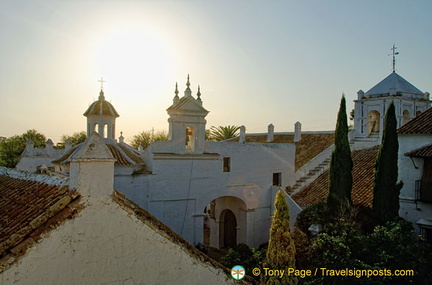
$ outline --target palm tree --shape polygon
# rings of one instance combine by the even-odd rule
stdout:
[[[217,141],[221,141],[229,139],[238,136],[239,134],[238,132],[240,128],[239,126],[229,125],[227,126],[217,126],[219,127],[212,126],[210,129],[210,134],[209,139],[212,140]]]

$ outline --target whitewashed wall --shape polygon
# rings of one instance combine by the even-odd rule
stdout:
[[[52,230],[40,243],[28,250],[19,263],[0,274],[0,284],[235,284],[234,280],[227,276],[222,270],[200,260],[143,223],[134,216],[129,214],[110,198],[89,204],[75,219],[69,220],[56,229]]]
[[[148,180],[142,179],[143,183],[140,195],[148,196],[147,205],[141,205],[176,232],[193,244],[203,243],[204,209],[211,201],[220,197],[235,197],[241,199],[246,205],[247,228],[238,233],[239,241],[246,242],[251,246],[257,246],[268,240],[268,229],[270,225],[272,197],[271,198],[272,174],[278,172],[282,173],[282,187],[292,184],[294,180],[294,164],[295,144],[250,143],[206,142],[205,154],[201,155],[189,154],[180,155],[170,154],[159,154],[150,155],[148,149],[143,157],[147,165],[152,165],[152,174],[148,176]],[[155,152],[169,151],[169,142],[157,142],[149,148]],[[230,157],[231,163],[231,172],[223,172],[223,157]],[[124,191],[127,196],[136,201],[132,196],[133,189]],[[126,183],[119,183],[122,188]]]
[[[416,223],[421,219],[431,219],[432,215],[432,205],[429,203],[415,202],[415,181],[422,179],[423,167],[423,159],[414,157],[412,161],[410,157],[403,155],[406,153],[430,144],[432,143],[432,136],[428,135],[399,135],[399,144],[398,167],[399,170],[398,179],[403,181],[404,185],[401,191],[400,198],[400,206],[399,215],[404,218],[413,222],[415,228],[418,234],[420,230]]]

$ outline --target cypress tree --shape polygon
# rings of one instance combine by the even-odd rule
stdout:
[[[295,246],[294,241],[290,233],[290,219],[289,208],[284,196],[281,191],[277,191],[275,202],[275,208],[270,233],[270,238],[265,261],[262,268],[277,269],[285,270],[283,277],[277,276],[265,276],[263,271],[261,277],[262,284],[297,284],[297,279],[293,276],[287,274],[287,268],[295,268]]]
[[[352,186],[352,170],[353,166],[348,138],[348,129],[346,109],[346,103],[344,95],[342,95],[337,121],[335,133],[335,144],[331,159],[329,179],[329,194],[327,199],[327,203],[330,211],[334,213],[342,207],[352,204],[351,194]]]
[[[386,113],[385,117],[382,142],[380,146],[375,166],[375,176],[373,192],[374,193],[373,202],[373,210],[379,222],[384,223],[394,218],[398,217],[399,205],[399,196],[403,183],[401,182],[397,183],[398,171],[398,167],[397,163],[398,157],[398,149],[397,126],[394,103],[392,101]]]

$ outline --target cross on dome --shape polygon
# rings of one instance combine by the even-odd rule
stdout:
[[[399,54],[399,52],[396,52],[397,47],[396,47],[394,43],[392,49],[391,47],[392,53],[392,72],[395,73],[395,56]]]
[[[103,77],[100,78],[102,79],[97,81],[101,83],[101,90],[103,90],[103,83],[107,81],[103,80]]]

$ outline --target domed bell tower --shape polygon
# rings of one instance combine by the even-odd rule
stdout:
[[[111,140],[115,140],[115,119],[120,116],[115,109],[112,104],[105,100],[104,92],[102,85],[101,87],[100,94],[98,100],[92,103],[83,115],[87,117],[87,137],[89,138],[93,132],[97,132],[102,138]]]

